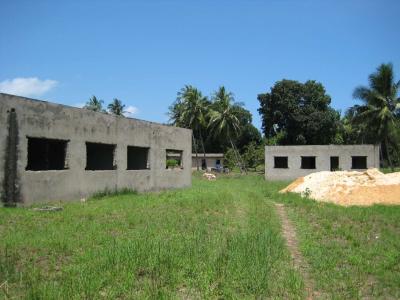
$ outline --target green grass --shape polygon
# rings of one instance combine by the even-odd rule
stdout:
[[[303,199],[296,195],[278,195],[272,187],[270,197],[277,201],[285,203],[291,219],[295,223],[300,241],[301,251],[310,266],[310,274],[316,283],[316,287],[326,298],[345,299],[400,299],[400,207],[396,206],[342,207],[336,205],[320,203],[307,199]]]
[[[159,193],[111,195],[90,200],[85,203],[75,203],[63,204],[64,210],[57,212],[39,212],[24,208],[10,209],[0,208],[0,284],[6,282],[9,297],[36,299],[72,299],[121,298],[126,299],[149,298],[238,298],[304,298],[302,278],[293,268],[280,231],[280,224],[274,212],[273,203],[264,197],[266,186],[262,177],[252,176],[237,178],[229,176],[210,182],[195,177],[192,189],[163,192]],[[4,287],[0,292],[0,297],[7,292]]]
[[[265,182],[260,175],[236,176],[231,174],[210,182],[195,175],[192,188],[159,193],[137,194],[124,190],[122,194],[102,193],[84,203],[62,203],[64,210],[55,212],[40,212],[25,208],[0,208],[0,298],[55,299],[113,299],[117,298],[126,299],[183,299],[250,299],[259,298],[282,299],[300,299],[305,297],[304,284],[299,273],[294,268],[280,232],[280,223],[274,210],[274,202],[284,203],[290,218],[297,229],[301,253],[309,266],[309,273],[321,298],[330,299],[354,299],[369,298],[400,299],[400,207],[380,206],[347,208],[303,199],[293,194],[283,195],[276,192],[288,183]]]
[[[394,167],[393,169],[391,168],[380,168],[380,171],[384,173],[387,173],[400,172],[400,167]]]

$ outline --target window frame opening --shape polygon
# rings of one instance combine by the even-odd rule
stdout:
[[[150,170],[150,147],[128,145],[127,148],[127,166],[126,170]]]
[[[340,160],[339,156],[330,156],[330,171],[337,171],[341,168],[339,168]]]
[[[288,156],[274,156],[274,169],[288,169]]]
[[[27,140],[27,164],[25,170],[28,171],[60,171],[69,169],[68,160],[68,144],[70,140],[58,139],[51,138],[39,137],[26,136]]]
[[[202,170],[206,170],[207,168],[207,164],[206,159],[202,158],[201,163],[201,168]]]
[[[362,170],[367,169],[368,165],[368,156],[351,156],[352,160],[351,170],[352,169],[358,169]],[[364,167],[359,167],[360,165],[360,164]],[[360,159],[364,160],[365,161],[360,161]]]
[[[184,169],[183,160],[183,150],[171,149],[167,149],[165,150],[165,154],[166,160],[165,158],[166,169]]]
[[[301,156],[301,167],[299,168],[308,170],[312,169],[316,169],[316,156]]]
[[[86,162],[85,171],[107,171],[116,170],[117,168],[115,157],[116,157],[116,144],[112,144],[95,142],[85,142],[86,152]],[[109,156],[105,158],[108,160],[106,162],[104,155]],[[99,147],[96,149],[93,147]],[[101,165],[99,166],[99,162]]]

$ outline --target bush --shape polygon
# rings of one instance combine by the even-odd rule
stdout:
[[[259,146],[254,143],[251,143],[245,147],[245,151],[243,155],[243,158],[245,163],[248,168],[254,168],[254,170],[256,170],[257,166],[262,165],[264,162],[264,146],[262,145]]]
[[[168,159],[166,162],[167,169],[168,168],[174,168],[178,166],[179,164],[177,160],[173,159]]]
[[[231,170],[233,170],[236,165],[236,160],[234,152],[232,148],[228,148],[226,152],[224,154],[224,167],[226,167],[230,169]]]

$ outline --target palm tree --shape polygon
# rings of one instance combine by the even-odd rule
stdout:
[[[96,96],[93,95],[86,103],[84,107],[83,108],[94,111],[99,112],[106,112],[102,107],[102,106],[104,102],[103,100],[98,100]]]
[[[381,64],[376,71],[369,76],[369,87],[359,86],[354,90],[353,97],[362,101],[365,104],[358,107],[359,112],[354,119],[357,123],[364,123],[368,129],[374,133],[376,137],[376,141],[381,143],[384,147],[390,167],[393,168],[391,159],[388,148],[393,139],[394,133],[396,129],[400,111],[400,98],[397,96],[400,88],[400,80],[396,84],[394,81],[393,65],[389,63],[390,64]]]
[[[238,165],[242,172],[242,167],[246,173],[246,169],[243,163],[240,155],[236,147],[233,142],[233,138],[237,137],[240,132],[240,121],[237,114],[239,104],[235,103],[235,101],[232,93],[226,91],[225,87],[221,86],[214,94],[212,98],[212,104],[211,109],[209,112],[209,127],[214,136],[226,136],[230,143],[233,150],[235,154]]]
[[[187,120],[184,120],[182,117],[184,109],[184,105],[178,98],[169,108],[169,112],[168,114],[170,118],[170,122],[175,126],[185,128],[189,128]],[[196,165],[198,172],[199,170],[198,153],[197,148],[198,146],[194,134],[192,134],[192,145],[193,145],[196,156]],[[179,96],[179,91],[178,94]]]
[[[124,112],[125,105],[121,103],[123,102],[122,101],[116,98],[114,98],[112,104],[111,102],[108,106],[108,109],[110,113],[115,115],[122,116]]]
[[[179,114],[176,119],[176,125],[192,129],[193,131],[193,141],[196,154],[196,158],[197,170],[199,170],[198,156],[197,145],[195,135],[201,144],[203,152],[204,160],[206,157],[202,132],[202,130],[206,125],[206,120],[205,118],[208,110],[209,102],[207,97],[203,96],[201,92],[196,88],[190,85],[185,85],[178,94],[175,113]]]

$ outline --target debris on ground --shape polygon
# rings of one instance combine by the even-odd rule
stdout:
[[[202,176],[206,178],[208,180],[216,180],[216,176],[214,174],[210,173],[207,173],[207,172],[202,175]]]
[[[62,207],[48,206],[45,206],[41,207],[33,208],[34,211],[60,211],[64,209]]]
[[[279,192],[281,193],[292,192],[301,194],[302,197],[308,197],[323,202],[331,202],[339,205],[348,206],[354,205],[367,206],[375,204],[387,204],[400,205],[400,172],[385,174],[376,169],[369,169],[363,172],[353,171],[337,171],[335,172],[325,171],[313,173],[297,179],[284,189]]]

